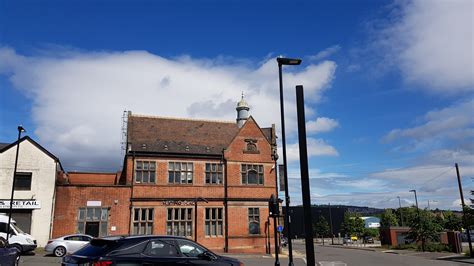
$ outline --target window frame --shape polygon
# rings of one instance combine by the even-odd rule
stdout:
[[[108,229],[110,209],[109,207],[98,206],[96,207],[85,207],[79,207],[77,212],[76,225],[76,230],[77,234],[85,234],[85,231],[87,222],[99,222],[99,237],[108,236]],[[97,210],[100,212],[97,214]],[[91,215],[89,218],[89,212]]]
[[[195,232],[194,223],[194,209],[191,207],[170,207],[165,210],[167,210],[165,224],[166,235],[178,236],[182,236],[188,238],[193,237]],[[184,229],[184,234],[180,233],[183,231],[180,229]],[[183,211],[184,209],[184,219],[183,216]],[[190,230],[187,229],[190,228]]]
[[[248,210],[248,234],[256,236],[257,235],[261,235],[261,230],[260,225],[261,227],[260,220],[260,208],[256,207],[249,207]],[[251,223],[255,223],[258,224],[258,233],[252,233],[251,230]],[[252,214],[251,212],[252,210]]]
[[[169,161],[168,164],[168,184],[177,185],[193,185],[194,183],[194,162],[184,161]],[[180,167],[175,167],[178,166]]]
[[[16,172],[15,175],[15,179],[14,190],[17,191],[31,191],[32,181],[32,172]],[[28,186],[25,186],[19,187],[17,182],[23,178],[25,178],[25,177],[29,179],[28,182],[29,180]]]
[[[224,165],[221,163],[217,163],[207,162],[209,163],[205,163],[204,173],[205,183],[207,185],[223,185],[224,181],[223,175],[224,169]],[[213,182],[214,176],[214,174],[217,182]]]
[[[137,160],[135,161],[134,174],[134,182],[137,184],[156,184],[156,179],[157,181],[156,174],[156,168],[157,162],[152,160]],[[143,181],[145,180],[145,174],[147,174],[147,181]],[[146,163],[147,167],[145,169],[145,165]],[[150,180],[153,178],[153,181]]]
[[[205,237],[223,237],[224,235],[224,209],[221,207],[207,207],[205,208],[204,219],[204,233]],[[215,227],[215,233],[213,233],[213,224]],[[215,210],[215,215],[213,215],[213,210]],[[219,231],[219,227],[220,225],[220,229]]]
[[[131,233],[133,235],[151,235],[153,234],[154,218],[155,210],[152,206],[151,208],[147,207],[134,207],[132,212],[132,216]],[[137,225],[137,229],[135,232],[135,225]],[[145,218],[143,218],[143,214],[145,214]],[[138,215],[138,219],[136,219],[137,217],[137,213]],[[143,227],[143,232],[145,233],[142,233],[142,229]],[[148,229],[150,229],[150,232],[148,232]]]
[[[265,182],[265,177],[264,179],[265,173],[265,168],[263,164],[241,164],[241,184],[243,185],[258,186],[264,186]],[[256,174],[257,182],[255,183],[249,183],[249,173],[251,172],[255,172]]]

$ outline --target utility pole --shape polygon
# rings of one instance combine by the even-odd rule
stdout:
[[[460,194],[462,206],[463,214],[463,219],[464,225],[466,228],[467,238],[468,238],[470,254],[471,258],[474,258],[474,255],[472,249],[472,244],[471,239],[469,226],[470,226],[467,221],[466,216],[465,206],[462,188],[461,179],[459,171],[459,168],[457,163],[455,163],[455,165],[457,176],[458,183]]]
[[[296,88],[297,117],[298,125],[299,152],[300,158],[301,181],[302,193],[304,216],[305,239],[306,253],[307,265],[315,265],[315,257],[313,235],[311,205],[310,188],[308,164],[306,133],[306,127],[304,107],[304,100],[303,85],[297,85]]]
[[[329,209],[329,215],[330,225],[332,245],[334,245],[334,236],[333,229],[332,218],[331,205],[330,202],[328,205]]]
[[[397,196],[399,203],[399,209],[401,221],[401,226],[403,227],[404,225],[402,212],[401,205],[400,196]]]

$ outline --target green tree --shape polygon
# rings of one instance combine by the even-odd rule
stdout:
[[[442,224],[444,229],[455,231],[461,231],[462,227],[463,227],[462,218],[456,215],[452,212],[450,211],[448,211],[443,213],[444,218],[443,222],[445,222]]]
[[[328,235],[330,230],[329,225],[324,216],[320,216],[320,218],[317,222],[313,224],[313,230],[316,234],[317,236],[322,238],[323,240],[323,246],[324,244],[324,237]]]
[[[363,235],[364,237],[366,236],[375,237],[379,237],[379,230],[375,228],[365,228]]]
[[[344,235],[351,236],[353,233],[353,222],[351,218],[351,216],[349,212],[347,212],[344,214],[344,218],[343,221],[341,225],[341,231],[343,234]]]
[[[346,212],[344,216],[344,219],[342,224],[341,225],[341,229],[342,233],[348,236],[355,236],[359,237],[363,235],[365,227],[365,223],[364,222],[360,217],[360,215],[356,214],[352,214],[348,212]]]
[[[420,210],[420,217],[411,221],[410,225],[410,229],[407,234],[407,238],[413,240],[417,242],[421,242],[422,246],[422,250],[425,251],[425,243],[428,241],[439,241],[439,234],[442,230],[442,226],[435,222],[434,218],[431,212],[424,210]]]
[[[387,228],[393,226],[398,226],[398,221],[397,216],[393,213],[392,209],[386,209],[384,213],[381,215],[381,219],[380,224],[382,228]]]
[[[365,228],[365,222],[361,219],[359,215],[357,215],[353,217],[354,223],[354,234],[359,238],[364,234]]]

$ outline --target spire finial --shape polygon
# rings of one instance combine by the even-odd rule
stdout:
[[[243,100],[244,96],[244,91],[242,91],[241,97]]]

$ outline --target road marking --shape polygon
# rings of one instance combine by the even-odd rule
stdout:
[[[319,264],[321,266],[347,266],[347,264],[341,261],[320,261]]]

